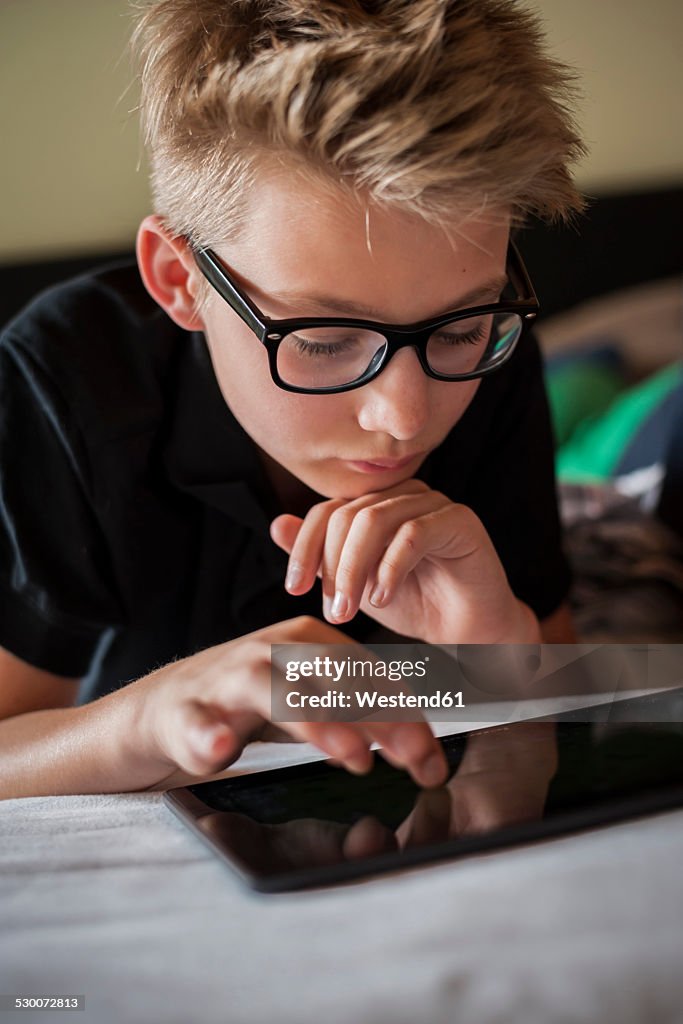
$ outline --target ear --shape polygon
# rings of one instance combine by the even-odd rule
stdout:
[[[204,330],[203,321],[194,308],[197,291],[198,275],[189,245],[185,239],[172,236],[166,229],[158,216],[148,216],[141,223],[137,233],[136,250],[138,266],[144,285],[151,296],[179,326],[187,330]]]

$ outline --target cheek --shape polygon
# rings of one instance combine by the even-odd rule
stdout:
[[[267,352],[256,336],[244,324],[239,323],[235,326],[226,324],[225,314],[222,318],[207,317],[205,321],[205,334],[215,372],[223,392],[246,392],[251,387],[262,387],[270,380]]]
[[[464,414],[474,398],[482,380],[475,380],[467,382],[457,383],[436,382],[437,392],[433,397],[431,408],[434,419],[438,421],[438,430],[444,437],[461,418]]]
[[[225,401],[241,425],[259,446],[285,464],[296,459],[299,454],[329,449],[330,435],[348,412],[341,401],[331,402],[330,397],[315,397],[286,392],[275,384],[271,377],[266,349],[248,329],[236,329],[227,335],[223,327],[222,336],[206,322],[206,335],[215,374]]]
[[[269,371],[267,351],[252,332],[242,324],[226,329],[225,318],[218,324],[208,316],[205,321],[205,333],[213,367],[222,395],[233,413],[247,431],[253,436],[252,423],[256,411],[260,410],[264,418],[277,402],[279,389],[273,385]]]

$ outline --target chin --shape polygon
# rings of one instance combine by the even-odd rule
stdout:
[[[332,479],[329,475],[313,473],[309,474],[301,474],[299,477],[305,485],[325,499],[351,500],[369,492],[369,488],[362,488],[363,481],[352,480],[350,475],[341,479],[338,473]]]
[[[320,493],[331,499],[338,499],[350,501],[372,493],[378,493],[387,489],[399,486],[407,480],[412,479],[412,475],[392,480],[381,481],[375,480],[373,484],[370,478],[365,478],[358,474],[349,474],[347,478],[339,481],[332,485],[328,482],[324,490],[319,490]]]

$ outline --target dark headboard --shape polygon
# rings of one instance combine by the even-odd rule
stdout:
[[[552,228],[537,223],[520,233],[519,242],[545,316],[562,311],[590,298],[641,283],[683,273],[683,245],[681,240],[683,221],[683,186],[682,188],[601,197],[591,200],[589,208],[574,229]]]

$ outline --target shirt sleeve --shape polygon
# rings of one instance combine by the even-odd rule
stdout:
[[[520,343],[520,348],[513,358],[495,408],[476,472],[472,474],[469,498],[489,533],[507,574],[512,591],[533,609],[540,621],[553,613],[568,596],[572,579],[570,566],[563,548],[554,466],[554,438],[544,382],[541,353],[533,335],[529,334]]]
[[[74,421],[74,412],[41,363],[21,341],[6,333],[0,340],[0,646],[38,668],[67,677],[85,676],[104,645],[112,638],[121,617],[120,604],[112,580],[106,544],[95,515],[87,449]]]

